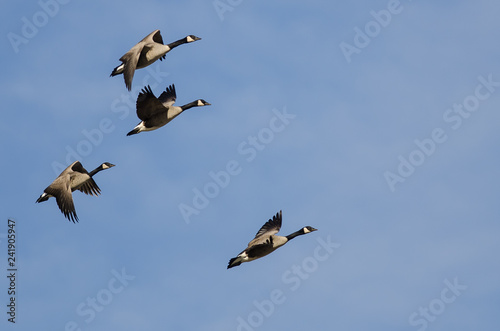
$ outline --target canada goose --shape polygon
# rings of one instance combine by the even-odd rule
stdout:
[[[74,223],[79,221],[75,209],[72,197],[72,191],[79,190],[86,194],[95,195],[100,195],[100,190],[92,177],[97,173],[101,171],[116,166],[108,162],[105,162],[89,173],[82,165],[79,161],[75,161],[62,172],[44,191],[36,201],[38,203],[46,201],[51,197],[55,197],[59,208],[66,218]]]
[[[249,262],[267,255],[285,244],[290,240],[300,235],[302,235],[318,230],[310,226],[307,226],[287,236],[280,236],[274,235],[280,230],[282,222],[282,210],[271,219],[268,220],[260,229],[253,240],[249,242],[248,247],[234,258],[230,259],[227,269],[237,266],[244,262]]]
[[[155,130],[167,124],[185,110],[194,107],[206,106],[211,104],[202,99],[197,100],[182,106],[173,106],[176,100],[176,93],[174,84],[171,84],[157,99],[154,95],[149,85],[142,89],[141,93],[138,96],[136,104],[137,112],[137,116],[142,120],[134,129],[127,133],[128,136],[144,131],[150,131]]]
[[[180,45],[196,41],[202,39],[193,35],[189,35],[184,38],[178,40],[167,45],[163,45],[163,40],[159,30],[155,30],[143,39],[133,47],[119,59],[122,63],[113,70],[110,76],[115,76],[123,73],[126,86],[129,91],[130,91],[135,70],[148,66],[155,62],[158,59],[163,60],[168,52],[172,49]]]

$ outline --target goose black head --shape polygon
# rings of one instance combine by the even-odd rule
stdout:
[[[206,101],[202,99],[198,99],[200,100],[197,100],[197,106],[205,106],[212,105]]]
[[[310,226],[307,226],[302,229],[304,233],[309,233],[315,231],[317,231],[317,229]]]
[[[202,39],[198,37],[193,35],[188,35],[186,38],[186,40],[189,44],[189,42],[193,42],[199,40],[200,40]]]
[[[101,165],[102,169],[108,169],[115,166],[115,165],[108,162],[105,162]]]

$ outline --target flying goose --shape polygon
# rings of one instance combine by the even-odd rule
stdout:
[[[44,191],[36,201],[38,203],[46,201],[51,197],[55,197],[59,208],[66,218],[74,223],[79,221],[75,209],[72,197],[72,191],[79,190],[86,194],[95,195],[100,195],[100,189],[92,178],[95,174],[101,171],[116,166],[108,162],[105,162],[89,173],[82,165],[79,161],[75,161],[62,172]]]
[[[184,38],[178,40],[167,45],[163,45],[163,40],[159,30],[155,30],[143,39],[133,47],[119,59],[122,63],[113,70],[110,76],[115,76],[123,73],[126,86],[129,91],[131,90],[132,82],[135,70],[148,66],[155,62],[158,59],[163,60],[166,54],[172,49],[180,45],[196,41],[202,39],[193,35],[189,35]]]
[[[282,222],[282,210],[271,219],[268,220],[260,229],[253,240],[249,242],[248,247],[234,258],[230,259],[227,269],[237,266],[244,262],[249,262],[267,255],[285,244],[290,240],[300,235],[302,235],[318,230],[310,226],[307,226],[287,236],[279,236],[275,235],[280,230]]]
[[[142,89],[141,93],[139,93],[136,104],[137,117],[142,120],[134,129],[127,133],[128,136],[144,131],[150,131],[155,130],[167,124],[185,110],[194,107],[206,106],[211,104],[202,99],[199,99],[182,106],[173,106],[176,100],[176,93],[174,84],[172,84],[157,98],[153,93],[149,85]]]

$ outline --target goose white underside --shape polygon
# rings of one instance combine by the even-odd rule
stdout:
[[[254,258],[249,258],[246,252],[244,252],[240,254],[237,257],[237,259],[241,262],[248,262],[256,259]]]
[[[249,262],[257,259],[260,257],[249,257],[247,253],[245,252],[243,252],[237,256],[236,261],[238,261],[242,263],[247,262]]]
[[[161,127],[146,127],[144,123],[145,122],[142,122],[138,124],[133,130],[139,130],[136,132],[150,131],[156,130],[157,129]]]
[[[49,194],[45,192],[41,194],[38,200],[47,199],[52,198],[50,197],[54,197],[54,196]]]
[[[123,63],[121,64],[117,67],[115,68],[114,73],[115,75],[122,74],[124,71],[125,64]]]

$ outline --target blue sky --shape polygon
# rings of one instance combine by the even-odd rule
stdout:
[[[500,70],[498,66],[500,27],[497,15],[500,6],[490,1],[359,1],[355,3],[316,1],[276,1],[271,4],[252,1],[129,1],[98,3],[41,1],[21,4],[7,3],[3,5],[0,92],[3,103],[2,156],[2,205],[0,223],[0,250],[2,274],[7,274],[7,219],[17,221],[16,324],[7,321],[8,278],[0,279],[1,330],[497,330],[500,300],[499,175]],[[66,165],[77,157],[89,171],[107,160],[117,166],[94,177],[103,194],[96,198],[75,192],[74,200],[80,223],[72,224],[63,217],[53,199],[38,205],[35,200]],[[202,98],[213,105],[189,110],[161,129],[125,137],[138,122],[134,106],[138,91],[148,83],[157,96],[171,83],[176,85],[178,106]],[[192,33],[203,40],[172,50],[165,59],[135,73],[132,92],[126,90],[122,76],[108,77],[120,57],[139,40],[159,28],[166,44]],[[227,261],[243,250],[259,228],[278,211],[283,209],[283,235],[310,224],[320,231],[298,238],[267,257],[226,271]]]

